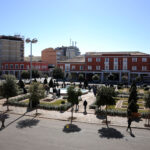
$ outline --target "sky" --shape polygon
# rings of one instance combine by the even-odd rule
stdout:
[[[54,48],[64,46],[70,46],[70,39],[77,42],[77,46],[80,50],[82,54],[89,52],[121,51],[139,51],[149,53],[150,47],[150,0],[0,0],[0,35],[12,35],[19,34],[27,38],[37,38],[39,43],[33,44],[33,56],[40,56],[43,49],[50,47]],[[25,43],[25,56],[28,56],[30,53],[30,45]]]

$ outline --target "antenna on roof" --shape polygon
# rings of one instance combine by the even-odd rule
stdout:
[[[75,48],[77,43],[75,40]]]

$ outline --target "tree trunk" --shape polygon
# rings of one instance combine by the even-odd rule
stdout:
[[[71,123],[72,125],[73,115],[74,108],[73,107],[75,106],[72,106],[71,115]]]
[[[106,107],[106,124],[108,128],[108,124],[107,115],[107,104]]]
[[[7,111],[9,111],[9,109],[8,98],[7,99]]]

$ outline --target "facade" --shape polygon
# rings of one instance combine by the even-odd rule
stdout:
[[[94,74],[98,74],[100,77],[102,83],[108,81],[108,77],[112,74],[114,78],[113,81],[116,82],[123,82],[124,78],[128,81],[128,83],[132,82],[132,80],[134,80],[138,77],[142,79],[145,82],[150,82],[150,55],[148,54],[143,53],[139,52],[89,52],[84,55],[86,56],[82,56],[82,60],[80,57],[76,57],[76,59],[74,59],[66,61],[60,61],[58,64],[59,67],[63,69],[66,73],[76,74],[83,73],[88,80],[93,80],[91,79],[93,75]]]
[[[24,61],[24,39],[21,37],[17,35],[18,36],[2,36],[4,35],[0,36],[0,70],[1,68],[1,63],[6,62]]]
[[[28,71],[30,68],[30,62],[4,62],[6,63],[2,63],[2,74],[11,74],[16,76],[16,78],[20,78],[22,70],[23,71]],[[44,62],[32,62],[32,69],[34,69],[40,71],[44,73],[45,72],[47,73],[49,71],[48,67],[48,63]]]
[[[44,49],[42,52],[41,60],[44,62],[46,62],[50,65],[52,65],[56,66],[57,65],[57,61],[56,56],[57,55],[55,50],[52,48],[46,48],[48,49]]]
[[[67,47],[61,46],[63,47],[59,47],[55,48],[55,50],[57,54],[57,61],[69,59],[71,59],[75,57],[80,55],[80,51],[79,48],[75,47],[77,46],[71,46]]]

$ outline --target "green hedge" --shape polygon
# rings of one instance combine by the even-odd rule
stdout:
[[[39,104],[38,107],[40,109],[52,110],[65,111],[67,110],[72,106],[70,102],[69,104],[68,102],[64,104],[62,104],[59,106],[52,105],[48,104]],[[31,96],[29,94],[21,97],[13,98],[9,99],[8,104],[13,106],[28,107],[28,104],[27,103],[19,102],[21,101],[29,98]]]

